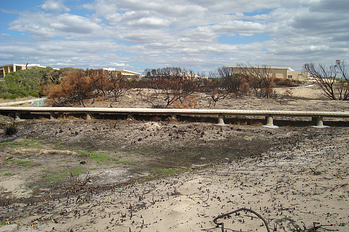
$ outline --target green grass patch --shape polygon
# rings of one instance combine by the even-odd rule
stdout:
[[[111,160],[111,157],[102,153],[92,153],[88,158],[95,161],[99,164],[109,164]]]
[[[78,151],[77,153],[80,155],[88,155],[90,153],[83,151]]]
[[[161,177],[165,176],[169,176],[178,174],[186,172],[188,170],[179,168],[173,169],[168,169],[164,168],[166,169],[159,169],[152,172],[152,175],[161,176]]]
[[[12,158],[10,159],[6,159],[5,162],[13,162],[15,160]]]
[[[84,170],[82,167],[75,167],[70,169],[69,168],[69,172],[74,176],[78,176],[86,172]]]
[[[89,170],[93,170],[91,171],[96,170],[99,168],[92,168]]]
[[[49,177],[49,175],[47,174],[41,176],[44,178],[46,178],[47,181],[52,182],[50,181],[57,182],[62,182],[67,179],[68,176],[78,176],[86,172],[85,171],[82,167],[72,167],[74,168],[69,168],[64,170],[60,172],[62,174],[58,175]],[[52,174],[54,173],[55,174],[59,172],[50,172],[50,171],[46,173]],[[44,171],[46,171],[45,169]]]
[[[43,141],[42,140],[28,139],[24,139],[24,140],[13,142],[4,142],[0,144],[0,148],[8,147],[11,148],[28,147],[37,148],[39,149],[43,147],[39,144]]]
[[[58,174],[60,172],[56,171],[45,170],[41,170],[41,172],[50,173],[54,174]]]
[[[14,174],[10,173],[4,173],[4,176],[12,176]]]
[[[64,143],[62,142],[58,142],[54,144],[55,147],[60,149],[63,148],[64,148]]]
[[[17,163],[24,167],[26,167],[32,165],[30,161],[27,161],[17,160]]]
[[[45,179],[50,182],[52,182],[50,181],[57,182],[61,182],[70,174],[66,173],[62,173],[64,174],[61,174],[57,176],[52,177]],[[45,176],[44,174],[43,176]],[[47,175],[46,176],[47,178]]]
[[[4,142],[0,144],[0,148],[8,147],[12,148],[16,148],[21,146],[16,142]]]
[[[136,165],[138,164],[130,161],[124,160],[119,161],[115,162],[118,164],[132,165]]]

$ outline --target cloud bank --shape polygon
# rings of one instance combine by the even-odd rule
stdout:
[[[201,71],[209,71],[224,65],[234,65],[238,63],[264,64],[276,66],[288,66],[299,70],[304,63],[310,62],[331,64],[338,59],[348,59],[349,39],[349,16],[347,12],[349,5],[348,1],[332,0],[297,1],[263,0],[250,0],[242,1],[223,0],[218,2],[210,0],[119,0],[65,1],[48,0],[42,4],[19,11],[9,8],[1,9],[2,13],[11,15],[0,33],[2,48],[0,55],[0,63],[37,63],[54,67],[68,66],[86,68],[116,67],[130,69],[141,72],[146,68],[159,68],[169,66],[179,66]]]

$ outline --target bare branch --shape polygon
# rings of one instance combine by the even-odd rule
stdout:
[[[312,63],[308,63],[303,66],[303,69],[308,72],[312,76],[322,89],[326,97],[332,100],[349,100],[349,86],[348,88],[349,80],[344,61],[337,60],[335,64],[327,68],[324,64],[320,64],[316,66]]]

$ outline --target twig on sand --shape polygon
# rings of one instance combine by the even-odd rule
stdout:
[[[235,210],[231,212],[224,214],[221,215],[215,218],[213,221],[216,225],[217,227],[221,226],[221,231],[224,232],[224,224],[223,222],[219,223],[217,221],[218,219],[223,218],[224,218],[240,211],[246,211],[250,212],[254,214],[258,217],[263,221],[266,228],[268,232],[270,232],[270,230],[268,224],[264,218],[259,214],[253,210],[251,209],[244,208],[240,208],[240,209]]]

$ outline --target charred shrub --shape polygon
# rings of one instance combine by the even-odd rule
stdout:
[[[11,136],[17,133],[18,131],[18,130],[15,124],[11,124],[5,128],[5,135],[10,136]]]

